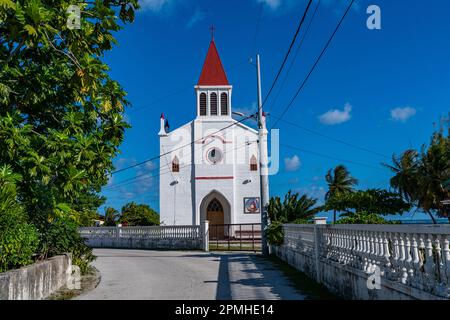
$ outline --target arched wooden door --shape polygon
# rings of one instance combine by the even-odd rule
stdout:
[[[217,198],[213,198],[208,205],[206,215],[208,221],[210,226],[209,229],[210,236],[214,239],[224,239],[224,210],[222,205]]]

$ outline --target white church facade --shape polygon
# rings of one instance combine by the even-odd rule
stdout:
[[[260,169],[258,149],[258,131],[232,118],[232,87],[229,83],[215,44],[212,38],[198,83],[195,87],[196,99],[196,115],[195,119],[170,132],[167,121],[161,114],[159,137],[160,141],[160,225],[199,225],[207,219],[211,225],[246,223],[261,223]]]

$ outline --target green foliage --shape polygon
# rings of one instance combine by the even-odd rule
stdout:
[[[62,217],[63,218],[58,218],[50,222],[42,234],[40,245],[40,251],[43,257],[52,256],[63,253],[72,253],[73,263],[79,266],[82,272],[86,271],[88,264],[95,259],[92,253],[92,249],[86,245],[84,239],[83,240],[78,232],[78,224],[74,221],[70,219]]]
[[[306,195],[299,196],[298,192],[293,194],[290,190],[285,196],[282,203],[280,197],[272,197],[269,202],[268,211],[270,221],[279,221],[283,223],[292,223],[295,221],[299,222],[300,221],[306,222],[311,220],[317,212],[321,211],[321,207],[316,207],[317,199],[311,198]]]
[[[326,174],[325,179],[328,185],[328,190],[324,197],[326,201],[332,197],[341,194],[350,193],[354,191],[353,186],[358,183],[357,179],[353,178],[350,173],[344,165],[339,165],[334,168],[334,170],[330,169]],[[336,212],[339,211],[337,208],[330,208],[330,205],[327,206],[333,211],[333,222],[336,222]]]
[[[146,226],[159,225],[159,215],[152,209],[148,205],[142,204],[137,204],[133,202],[128,203],[122,207],[121,214],[119,221],[121,223],[128,226]]]
[[[116,226],[118,218],[119,218],[119,212],[115,209],[111,207],[109,207],[105,209],[105,221],[104,226]]]
[[[378,214],[362,212],[359,212],[355,213],[346,213],[341,216],[344,217],[335,222],[337,223],[335,224],[388,224],[392,222],[390,222],[379,215]]]
[[[268,227],[267,230],[267,240],[269,244],[276,245],[282,245],[284,240],[284,235],[282,227],[282,222],[278,221],[272,221]]]
[[[392,165],[385,164],[394,174],[390,181],[391,186],[396,190],[408,201],[430,215],[434,222],[433,212],[440,217],[446,217],[450,219],[450,215],[449,208],[445,206],[441,201],[450,199],[450,190],[443,186],[450,178],[450,113],[449,118],[443,119],[440,129],[433,133],[429,146],[423,145],[420,152],[413,150],[407,150],[400,156],[393,155],[392,161]]]
[[[399,194],[377,189],[369,189],[364,191],[358,191],[350,193],[340,193],[328,199],[325,208],[327,210],[333,209],[344,212],[341,216],[345,218],[337,221],[340,223],[387,223],[381,216],[388,215],[402,214],[411,209],[411,205],[403,200]]]
[[[268,212],[270,223],[267,229],[267,239],[270,244],[279,245],[283,243],[284,236],[282,226],[283,223],[293,223],[300,224],[311,223],[315,214],[321,210],[321,207],[316,207],[317,199],[311,198],[306,195],[298,196],[300,194],[289,191],[285,196],[283,201],[277,196],[270,199],[268,207]]]
[[[124,131],[128,126],[123,117],[124,109],[128,104],[126,93],[117,81],[110,78],[108,65],[102,62],[103,55],[117,43],[113,35],[125,24],[134,21],[134,10],[139,7],[137,0],[120,0],[83,2],[44,0],[0,0],[0,163],[9,165],[11,171],[23,178],[17,182],[17,198],[25,211],[28,222],[34,224],[39,231],[41,242],[40,246],[43,256],[57,254],[67,251],[72,252],[81,259],[90,260],[87,250],[76,237],[76,225],[90,225],[97,209],[105,200],[97,194],[107,182],[113,167],[112,160],[119,152],[118,148],[124,137]],[[75,3],[81,7],[81,29],[72,30],[67,27],[67,7]],[[0,206],[7,207],[16,200],[0,199]]]
[[[128,105],[125,92],[116,81],[109,78],[109,67],[100,60],[116,41],[112,34],[122,28],[114,10],[119,9],[122,22],[132,22],[133,16],[132,11],[137,7],[137,0],[119,1],[97,1],[80,4],[82,12],[81,30],[68,30],[66,8],[72,3],[68,1],[34,0],[16,1],[14,6],[0,6],[0,56],[0,89],[4,94],[0,100],[0,162],[10,164],[13,171],[22,175],[24,181],[18,185],[19,196],[34,222],[39,223],[48,218],[39,215],[48,215],[58,203],[68,203],[76,212],[95,211],[85,209],[98,204],[98,193],[102,185],[106,184],[109,174],[113,170],[112,159],[118,152],[118,147],[123,139],[124,131],[128,126],[123,119],[124,106]]]
[[[25,215],[21,207],[16,198],[16,188],[15,183],[20,180],[20,176],[12,173],[11,169],[7,165],[0,167],[0,272],[2,272],[29,264],[33,262],[32,257],[38,245],[38,235],[34,226],[27,223]]]

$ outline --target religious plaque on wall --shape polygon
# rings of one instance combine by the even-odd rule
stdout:
[[[260,213],[260,198],[258,197],[244,197],[244,212],[245,214]]]

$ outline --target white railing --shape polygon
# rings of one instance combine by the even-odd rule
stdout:
[[[200,226],[131,226],[129,227],[88,227],[80,228],[79,231],[82,237],[86,239],[115,239],[119,238],[144,239],[198,239],[202,237],[201,229]]]
[[[299,225],[287,224],[283,226],[285,238],[284,246],[323,261],[333,261],[351,268],[363,271],[369,274],[374,273],[378,269],[382,278],[421,290],[441,297],[450,298],[450,226],[446,225],[341,225]]]

